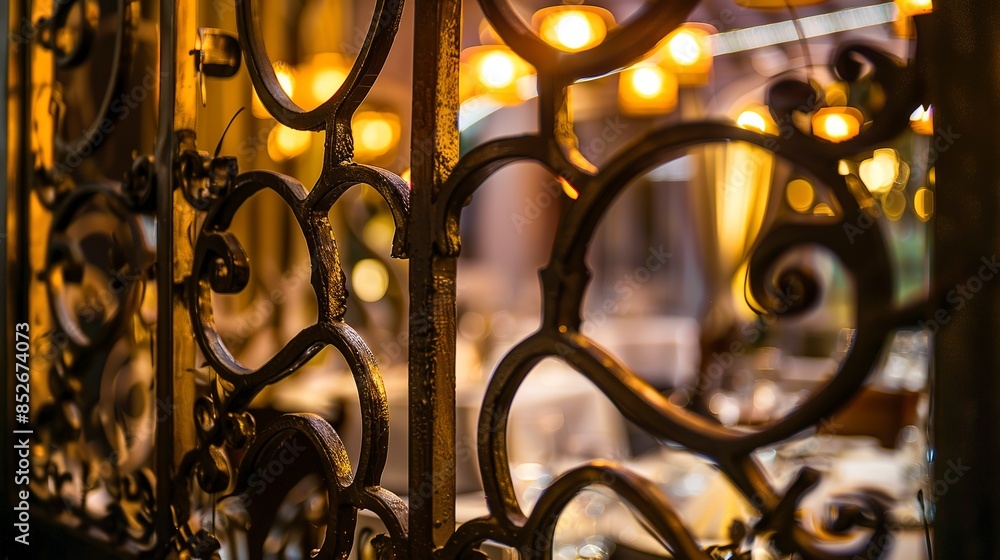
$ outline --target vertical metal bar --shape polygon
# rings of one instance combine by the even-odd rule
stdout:
[[[1000,62],[1000,4],[992,0],[952,0],[937,2],[927,30],[920,40],[929,40],[926,74],[935,111],[936,134],[933,142],[937,184],[933,260],[934,293],[945,295],[935,320],[941,327],[935,340],[934,439],[936,454],[931,500],[936,503],[934,546],[936,558],[994,559],[1000,547],[1000,480],[995,473],[1000,461],[1000,423],[995,415],[1000,398],[1000,352],[996,351],[1000,330],[1000,275],[994,278],[996,258],[1000,256],[1000,169],[995,160],[1000,141],[1000,83],[995,78]],[[965,294],[956,287],[964,284]]]
[[[455,528],[455,259],[442,255],[434,243],[438,227],[434,219],[438,193],[459,156],[459,137],[457,125],[461,0],[417,0],[414,36],[413,89],[413,117],[411,147],[412,178],[410,248],[409,429],[409,559],[431,558],[433,550],[444,545]]]
[[[156,433],[157,501],[157,542],[162,548],[175,531],[171,506],[176,503],[174,492],[185,492],[186,488],[175,488],[172,479],[185,450],[194,448],[193,416],[194,384],[187,369],[194,365],[193,344],[190,325],[183,301],[183,280],[190,272],[192,253],[186,235],[194,213],[173,184],[173,163],[182,143],[194,140],[196,93],[194,67],[191,51],[195,48],[197,4],[192,0],[161,0],[162,45],[160,51],[160,127],[156,152],[157,188],[157,265],[158,313],[156,329],[156,384],[157,410],[167,409],[167,413],[160,415]]]

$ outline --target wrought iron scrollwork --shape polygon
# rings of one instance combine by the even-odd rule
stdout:
[[[59,0],[54,3],[54,13],[36,22],[39,43],[54,53],[56,78],[53,84],[50,114],[35,118],[51,118],[56,124],[54,163],[51,169],[38,169],[43,178],[41,185],[66,190],[65,181],[71,181],[72,170],[100,146],[109,133],[108,126],[122,109],[121,99],[131,70],[136,47],[135,36],[139,3],[129,0]],[[89,79],[94,77],[92,69],[82,65],[110,53],[106,82],[96,105],[88,99],[77,100],[74,106],[66,106],[64,87],[80,93],[95,85]],[[67,116],[79,119],[71,132],[63,130]],[[114,33],[109,36],[97,33],[98,27],[113,29]],[[67,47],[61,44],[60,37],[69,36],[73,42]],[[52,198],[42,196],[43,203]]]
[[[885,551],[887,505],[876,495],[855,496],[850,516],[842,510],[818,535],[800,525],[794,515],[800,501],[817,483],[820,475],[807,467],[784,493],[772,486],[752,455],[755,450],[792,437],[830,415],[862,387],[890,330],[907,323],[906,312],[893,307],[892,271],[882,235],[874,227],[862,240],[845,237],[843,226],[877,211],[869,193],[837,173],[837,160],[872,148],[903,130],[920,93],[914,69],[868,46],[846,46],[837,55],[832,67],[848,83],[866,77],[892,93],[871,127],[853,140],[839,144],[819,140],[793,126],[792,113],[822,104],[809,84],[787,81],[773,85],[768,98],[775,120],[785,125],[777,137],[750,132],[726,122],[683,123],[647,134],[623,149],[600,171],[573,155],[574,139],[569,136],[563,91],[572,81],[627,65],[682,21],[694,3],[669,2],[658,12],[638,16],[620,32],[630,38],[616,44],[614,37],[592,53],[560,54],[528,31],[505,2],[482,0],[483,11],[503,40],[539,70],[540,134],[489,141],[461,159],[446,185],[439,213],[439,249],[455,255],[460,247],[458,221],[463,205],[488,176],[510,161],[529,160],[539,162],[579,191],[579,199],[567,201],[549,263],[542,271],[543,306],[541,328],[505,355],[489,382],[479,422],[479,459],[489,515],[461,526],[445,548],[445,557],[461,557],[489,539],[516,548],[525,559],[551,556],[556,519],[572,497],[587,485],[607,486],[633,507],[665,546],[679,558],[708,558],[658,488],[619,465],[599,460],[564,473],[545,489],[529,515],[524,514],[515,496],[507,456],[506,425],[515,392],[532,369],[545,358],[561,359],[598,387],[628,420],[659,439],[671,441],[712,460],[760,514],[753,531],[770,535],[777,550],[809,559],[880,557]],[[786,317],[810,308],[817,300],[817,288],[808,269],[775,269],[781,257],[796,247],[812,244],[830,249],[857,279],[856,326],[850,351],[830,384],[786,417],[755,432],[736,431],[711,422],[670,402],[621,362],[580,332],[582,304],[590,274],[584,257],[598,223],[616,196],[652,165],[679,156],[685,148],[717,142],[743,142],[765,148],[803,168],[832,189],[839,211],[830,219],[789,219],[772,225],[751,250],[748,287],[765,312]],[[778,294],[793,290],[795,306],[781,305]],[[860,544],[833,552],[828,545],[848,546],[861,533],[868,535]]]
[[[44,279],[54,327],[46,337],[45,358],[48,365],[48,390],[52,399],[39,408],[34,481],[41,497],[54,512],[67,512],[83,526],[96,528],[112,541],[151,544],[153,512],[155,508],[154,476],[151,470],[152,437],[158,409],[149,398],[153,380],[151,328],[157,316],[150,308],[149,292],[156,284],[152,266],[155,250],[148,237],[149,218],[134,214],[134,202],[118,189],[102,185],[79,186],[61,201],[54,213],[49,237]]]
[[[387,529],[371,541],[380,558],[403,558],[415,548],[406,503],[380,485],[389,445],[388,400],[377,360],[363,338],[347,321],[347,284],[329,214],[350,188],[367,184],[385,200],[395,225],[391,257],[408,259],[410,251],[448,262],[425,275],[424,297],[411,312],[436,319],[455,311],[437,290],[453,294],[463,208],[488,177],[512,161],[538,162],[580,194],[566,203],[549,261],[542,273],[542,327],[505,354],[487,385],[478,426],[478,461],[488,513],[450,532],[426,558],[482,558],[486,540],[507,546],[529,559],[551,557],[557,521],[573,497],[589,486],[603,486],[626,502],[675,558],[712,559],[656,484],[610,460],[591,461],[556,478],[527,514],[517,502],[508,459],[506,429],[515,393],[535,367],[548,357],[561,360],[599,388],[628,420],[655,438],[677,444],[712,461],[759,514],[750,532],[771,537],[776,550],[811,560],[882,556],[888,505],[875,493],[839,496],[834,513],[819,530],[806,529],[795,516],[801,501],[819,482],[818,472],[804,468],[786,490],[775,487],[754,458],[755,451],[795,436],[829,416],[860,390],[892,329],[913,322],[916,309],[896,307],[890,258],[878,227],[852,239],[843,228],[878,212],[873,197],[855,178],[838,173],[838,160],[874,148],[902,131],[922,94],[916,70],[866,45],[848,45],[838,51],[831,68],[845,82],[869,80],[890,94],[858,137],[841,143],[824,142],[797,127],[797,115],[823,105],[822,93],[806,81],[784,80],[769,89],[767,102],[780,129],[777,134],[754,133],[722,120],[678,124],[650,132],[624,147],[599,170],[580,153],[568,106],[568,88],[577,81],[611,73],[642,58],[690,15],[698,0],[649,0],[599,47],[570,54],[549,46],[530,29],[507,0],[480,0],[483,12],[504,42],[538,71],[539,133],[491,141],[470,151],[451,169],[433,162],[443,184],[428,200],[428,215],[412,215],[408,182],[386,169],[354,163],[351,121],[386,61],[400,22],[404,0],[377,0],[365,41],[341,88],[314,110],[302,110],[280,86],[263,40],[253,0],[235,0],[240,52],[262,104],[281,126],[325,133],[324,161],[316,184],[309,188],[293,177],[263,170],[239,171],[234,157],[198,150],[193,130],[167,131],[170,159],[132,154],[132,166],[120,182],[87,179],[57,163],[94,146],[131,66],[137,2],[128,0],[65,0],[51,17],[38,23],[42,45],[53,52],[56,72],[75,72],[93,51],[95,39],[87,6],[116,25],[108,80],[94,114],[70,139],[56,125],[53,167],[37,169],[38,201],[51,212],[42,276],[51,325],[45,404],[38,411],[33,489],[52,517],[63,515],[75,526],[124,549],[173,548],[181,558],[218,556],[220,538],[193,520],[204,494],[222,500],[210,506],[241,522],[223,530],[244,534],[251,557],[260,558],[268,535],[284,522],[278,512],[250,496],[254,476],[294,444],[316,458],[320,477],[299,488],[291,476],[265,489],[270,495],[309,494],[322,506],[309,514],[324,542],[309,553],[316,558],[346,558],[353,548],[359,509],[373,512]],[[583,301],[591,274],[585,258],[601,217],[632,181],[691,147],[728,142],[751,144],[798,166],[832,192],[833,216],[784,216],[769,225],[750,250],[748,289],[762,312],[786,318],[810,309],[822,294],[812,270],[785,264],[790,251],[807,244],[831,252],[856,281],[856,324],[846,356],[830,383],[787,416],[756,431],[738,431],[710,421],[671,402],[581,330]],[[248,367],[237,360],[216,327],[211,294],[234,294],[248,287],[251,262],[241,242],[230,229],[236,214],[252,196],[267,190],[278,196],[290,212],[306,241],[318,310],[316,323],[303,328],[262,366]],[[354,466],[335,427],[318,415],[290,413],[260,424],[248,411],[255,396],[294,373],[328,346],[342,354],[360,397],[361,451]],[[153,354],[174,350],[154,335],[159,312],[180,301],[204,361],[185,382],[207,367],[209,383],[191,404],[194,446],[156,463],[177,468],[155,474],[150,467],[159,404],[150,400],[154,380],[177,382],[173,371],[153,371]],[[232,75],[241,65],[231,36],[202,28],[201,44],[187,61],[205,75]],[[174,278],[158,277],[154,229],[169,240],[177,224],[162,219],[177,210],[196,216],[190,245],[165,258],[186,259]],[[412,328],[411,348],[421,344],[453,361],[454,316]],[[75,41],[67,47],[55,41],[73,9],[85,11]],[[416,29],[417,33],[457,34],[459,20],[445,14],[447,29]],[[167,517],[168,542],[154,542],[154,521]],[[169,282],[177,301],[154,297],[158,282]],[[57,122],[66,115],[55,92],[50,117]],[[427,235],[415,244],[410,234],[417,219]],[[96,305],[91,303],[94,277],[103,282]],[[170,497],[155,494],[169,484],[178,489]],[[181,193],[156,190],[169,183]],[[433,391],[455,390],[444,381]],[[450,331],[435,339],[430,330]]]
[[[135,551],[154,547],[154,520],[157,510],[153,461],[154,432],[161,409],[152,397],[154,384],[155,326],[158,319],[154,207],[155,175],[152,156],[137,155],[125,176],[110,177],[90,161],[111,138],[124,115],[116,114],[114,101],[122,95],[133,67],[138,2],[65,0],[53,3],[53,13],[35,23],[36,52],[52,51],[52,66],[37,65],[39,87],[32,102],[46,110],[34,111],[35,173],[30,182],[43,212],[37,215],[36,245],[43,249],[37,267],[39,288],[24,292],[40,295],[38,322],[44,327],[34,365],[41,378],[33,445],[32,490],[47,514],[100,540]],[[92,81],[96,59],[105,57],[107,81]],[[92,89],[98,93],[98,104],[85,102]],[[40,122],[52,137],[38,137]],[[143,84],[146,94],[160,84]]]
[[[403,2],[395,0],[378,1],[369,33],[354,66],[342,87],[328,100],[312,111],[303,111],[292,102],[278,84],[262,38],[252,1],[242,0],[236,3],[240,40],[250,76],[264,106],[279,123],[300,130],[326,131],[325,162],[318,182],[309,190],[292,177],[262,170],[233,174],[226,188],[212,191],[209,197],[189,195],[206,189],[184,189],[190,203],[207,210],[195,243],[192,270],[186,289],[193,330],[210,369],[219,379],[196,404],[197,448],[187,452],[177,477],[180,484],[194,476],[205,493],[224,493],[249,521],[252,555],[257,555],[275,517],[257,501],[246,500],[250,476],[271,461],[289,438],[300,437],[319,459],[327,498],[326,534],[322,546],[312,552],[318,558],[344,557],[352,548],[357,510],[370,510],[381,518],[388,530],[388,541],[381,540],[385,555],[404,548],[407,536],[406,506],[399,498],[379,486],[388,447],[388,404],[378,364],[366,343],[344,319],[347,308],[346,281],[328,214],[347,189],[360,184],[369,185],[385,199],[395,223],[392,257],[405,258],[409,211],[409,185],[398,176],[383,169],[351,162],[353,150],[350,121],[383,65],[399,23]],[[318,321],[297,334],[274,356],[259,368],[247,368],[233,357],[215,327],[210,293],[236,293],[245,288],[249,279],[249,260],[238,239],[228,229],[238,209],[253,195],[267,189],[278,195],[291,211],[306,240],[311,264],[311,284],[318,302]],[[246,409],[259,391],[293,373],[328,345],[341,352],[352,372],[361,402],[362,450],[354,472],[339,436],[327,421],[315,415],[284,415],[257,431]],[[196,180],[209,183],[214,161],[190,151],[182,186]],[[181,541],[190,553],[211,551],[219,545],[204,546],[215,537],[201,532]],[[237,465],[231,465],[223,447],[244,451]],[[187,504],[180,504],[180,524],[188,513]],[[268,488],[268,492],[281,493],[281,488]]]

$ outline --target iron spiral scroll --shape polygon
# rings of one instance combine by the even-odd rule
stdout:
[[[409,208],[409,184],[385,169],[353,163],[351,120],[385,62],[399,24],[402,0],[380,0],[376,5],[368,35],[345,82],[336,93],[314,110],[304,111],[293,102],[279,85],[265,47],[253,0],[237,0],[236,7],[241,48],[252,82],[264,106],[279,123],[298,130],[326,131],[323,169],[317,182],[308,192],[296,179],[270,171],[250,171],[236,175],[224,193],[211,197],[195,242],[192,272],[185,289],[194,334],[208,366],[219,379],[195,404],[198,447],[186,453],[176,479],[179,485],[195,479],[204,492],[236,498],[246,495],[250,476],[280,453],[285,442],[297,436],[318,456],[327,494],[326,532],[321,547],[311,552],[313,558],[345,558],[352,550],[358,509],[373,511],[386,526],[388,535],[378,541],[385,555],[404,548],[407,539],[406,504],[379,485],[389,443],[388,402],[378,364],[365,341],[345,320],[347,291],[336,240],[328,217],[332,208],[348,189],[359,184],[369,185],[387,201],[395,226],[392,257],[405,258]],[[311,284],[318,302],[318,321],[295,335],[277,354],[257,369],[246,368],[234,358],[216,330],[210,293],[237,293],[247,285],[250,272],[248,259],[238,239],[228,229],[238,209],[253,195],[267,189],[278,195],[290,209],[307,243],[311,266]],[[292,374],[328,345],[340,352],[351,370],[361,402],[362,449],[354,470],[340,437],[327,421],[313,414],[286,414],[257,430],[247,408],[260,391]],[[192,507],[186,496],[175,507],[179,530],[175,545],[183,554],[200,557],[213,555],[221,546],[215,535],[203,530],[195,534],[186,526]],[[251,557],[260,558],[268,530],[265,520],[273,521],[273,513],[248,500],[244,511],[253,527],[248,534]],[[232,465],[224,448],[240,451],[239,464]]]

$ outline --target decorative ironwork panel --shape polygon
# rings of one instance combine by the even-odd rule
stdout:
[[[864,187],[837,173],[840,159],[874,147],[903,130],[920,95],[914,69],[867,46],[846,46],[837,53],[832,69],[848,83],[861,79],[863,63],[872,66],[871,78],[892,94],[871,127],[853,139],[836,144],[806,135],[793,125],[793,112],[817,105],[814,87],[799,81],[782,81],[770,87],[768,103],[775,121],[784,124],[779,135],[758,134],[722,121],[678,124],[637,139],[600,171],[586,161],[577,148],[566,100],[568,87],[576,81],[605,74],[641,58],[684,20],[696,2],[650,2],[613,37],[593,50],[569,54],[547,45],[528,28],[505,0],[483,0],[483,11],[504,42],[538,70],[540,133],[488,142],[464,156],[449,176],[438,206],[439,248],[448,255],[458,252],[460,239],[458,224],[463,204],[492,172],[514,160],[533,160],[545,166],[580,194],[563,211],[549,264],[542,271],[543,304],[541,328],[505,355],[489,382],[480,417],[478,451],[489,516],[460,526],[444,550],[447,557],[461,557],[489,539],[510,546],[527,559],[552,556],[556,520],[572,497],[589,485],[606,486],[635,509],[658,539],[678,558],[713,558],[696,541],[660,490],[652,483],[611,461],[595,461],[562,474],[545,489],[528,516],[522,510],[514,493],[507,453],[506,428],[515,391],[534,367],[548,356],[563,360],[602,390],[625,417],[655,437],[677,443],[712,460],[760,515],[752,533],[772,534],[777,550],[809,559],[879,557],[886,551],[886,506],[874,493],[850,497],[864,514],[835,516],[817,533],[800,526],[794,514],[800,501],[818,482],[819,473],[806,467],[784,492],[772,485],[752,456],[755,450],[787,439],[835,412],[863,386],[890,330],[913,322],[915,310],[895,308],[889,255],[880,233],[850,240],[843,228],[875,217],[874,200]],[[819,295],[813,273],[800,265],[780,267],[781,257],[794,248],[808,243],[829,249],[857,279],[856,325],[849,352],[831,383],[788,416],[756,432],[737,431],[704,420],[668,400],[628,367],[580,332],[582,302],[590,273],[585,261],[586,250],[602,215],[624,187],[655,163],[690,146],[717,142],[744,142],[762,147],[799,165],[832,189],[838,209],[835,217],[790,220],[772,224],[752,248],[748,283],[762,314],[788,318],[815,306]],[[859,531],[868,535],[855,548],[834,554],[826,545],[847,543]],[[730,552],[744,555],[738,542]]]
[[[854,238],[844,228],[873,221],[878,211],[872,195],[856,177],[839,173],[840,160],[877,147],[909,126],[911,111],[925,99],[919,69],[867,45],[842,45],[830,65],[842,82],[874,84],[886,97],[869,127],[838,144],[800,131],[794,115],[822,105],[814,85],[790,78],[771,85],[766,96],[778,133],[751,131],[722,120],[674,124],[639,137],[597,167],[582,154],[569,109],[569,86],[625,68],[648,54],[698,6],[698,0],[649,0],[598,47],[570,54],[550,46],[529,27],[508,0],[480,0],[480,7],[501,40],[537,70],[537,132],[487,142],[459,157],[458,107],[461,1],[417,0],[413,57],[412,185],[387,169],[355,163],[352,120],[385,64],[403,13],[403,0],[377,0],[356,60],[338,90],[313,110],[299,107],[281,85],[261,31],[260,1],[234,0],[238,36],[197,26],[197,2],[186,0],[25,0],[10,9],[28,20],[20,101],[31,113],[17,139],[23,156],[15,186],[32,223],[13,222],[30,277],[16,282],[33,338],[31,365],[31,508],[51,534],[70,534],[91,557],[105,550],[128,557],[267,558],[293,550],[317,559],[355,555],[358,511],[372,511],[386,528],[370,542],[378,558],[484,558],[487,540],[526,558],[552,557],[556,521],[583,488],[602,485],[629,505],[652,535],[677,558],[749,558],[741,537],[728,546],[704,547],[656,484],[608,458],[581,465],[553,480],[527,514],[515,495],[508,455],[507,427],[515,393],[538,363],[555,357],[597,386],[624,417],[650,435],[710,459],[757,513],[749,535],[768,536],[778,552],[811,560],[884,556],[889,505],[874,491],[842,496],[824,527],[805,527],[795,516],[802,500],[819,483],[819,472],[805,467],[788,488],[777,488],[754,458],[755,451],[788,439],[828,418],[861,390],[892,331],[920,320],[932,303],[899,306],[885,238],[877,226]],[[786,258],[797,247],[817,245],[836,257],[854,279],[856,327],[833,380],[787,416],[753,432],[726,427],[675,404],[581,330],[583,302],[592,273],[585,259],[599,222],[633,179],[689,148],[720,143],[753,145],[802,169],[831,192],[832,215],[785,216],[767,225],[749,253],[748,288],[760,314],[785,319],[806,313],[823,297],[814,270]],[[541,280],[541,327],[502,356],[482,399],[476,445],[487,515],[455,526],[455,402],[456,278],[463,209],[488,177],[517,160],[539,163],[579,197],[567,199]],[[367,184],[387,203],[395,227],[391,258],[409,259],[409,501],[381,487],[389,446],[389,406],[379,362],[348,320],[347,283],[329,213],[351,188]],[[237,294],[247,287],[252,266],[243,242],[231,229],[237,213],[253,195],[267,191],[279,197],[306,241],[318,317],[258,368],[242,365],[217,328],[213,294]],[[324,134],[323,162],[314,185],[271,171],[238,169],[236,157],[198,149],[194,105],[207,77],[230,77],[244,64],[263,107],[281,126]],[[317,415],[296,412],[261,422],[249,409],[260,392],[285,380],[328,346],[343,356],[360,399],[361,451],[354,465],[335,426]],[[291,475],[258,485],[258,476],[291,450],[307,455],[322,477],[318,488],[303,490]],[[280,499],[297,491],[315,499],[308,511],[285,515]]]
[[[31,146],[17,182],[31,218],[24,233],[29,251],[24,260],[32,275],[30,284],[19,289],[27,299],[32,347],[31,361],[31,448],[30,488],[35,515],[59,521],[63,526],[124,550],[148,550],[154,546],[155,477],[154,432],[158,411],[153,394],[157,288],[153,152],[157,137],[146,130],[158,115],[156,96],[161,83],[154,46],[136,35],[157,25],[151,13],[142,13],[137,2],[60,2],[27,2],[22,10],[20,45],[30,62],[29,85],[22,100],[28,117],[24,147]]]

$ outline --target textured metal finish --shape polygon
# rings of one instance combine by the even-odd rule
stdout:
[[[376,6],[370,31],[354,66],[341,89],[315,110],[303,111],[292,102],[279,85],[261,37],[259,18],[250,0],[236,2],[240,42],[247,68],[263,103],[277,121],[295,129],[326,131],[324,166],[316,185],[308,191],[293,178],[262,170],[236,174],[234,159],[218,164],[198,154],[193,144],[181,153],[178,185],[196,210],[205,210],[194,245],[190,273],[183,282],[192,329],[209,368],[219,379],[193,406],[197,443],[185,452],[173,479],[176,487],[186,487],[192,479],[208,494],[228,493],[231,499],[248,498],[249,538],[252,557],[261,557],[264,539],[274,522],[273,509],[248,497],[248,478],[269,462],[287,439],[297,434],[307,440],[320,459],[327,493],[327,532],[322,547],[313,551],[315,558],[343,558],[352,550],[357,509],[368,509],[379,515],[389,531],[386,554],[407,549],[406,505],[397,497],[379,487],[388,448],[388,406],[378,365],[366,343],[345,321],[347,293],[337,245],[328,217],[333,206],[349,188],[361,184],[371,185],[387,202],[395,223],[393,257],[406,257],[410,189],[404,180],[386,170],[352,163],[351,119],[383,65],[400,20],[402,3],[394,0],[381,1]],[[215,329],[211,293],[241,292],[249,279],[249,261],[238,239],[227,230],[238,209],[254,194],[266,189],[275,192],[291,210],[307,242],[311,263],[311,284],[318,302],[318,322],[297,334],[277,354],[257,369],[247,368],[234,359]],[[362,450],[354,472],[338,436],[326,421],[316,416],[282,416],[257,433],[254,420],[245,409],[261,390],[293,373],[327,345],[341,352],[352,371],[361,401]],[[177,544],[182,553],[203,557],[220,547],[215,537],[203,528],[196,532],[182,526]],[[186,526],[192,505],[187,496],[178,495],[174,501],[175,521]],[[226,178],[215,188],[192,188],[187,184],[221,175],[210,171],[221,164]],[[228,451],[246,449],[237,465],[230,464]]]
[[[411,164],[413,183],[413,219],[410,240],[409,409],[409,485],[412,533],[407,557],[418,559],[431,557],[431,552],[445,543],[455,526],[455,343],[456,330],[455,283],[456,261],[435,246],[436,224],[429,220],[442,201],[442,187],[458,157],[458,68],[461,0],[417,0],[415,20],[413,126],[411,145]],[[435,30],[431,33],[422,33],[418,30]]]
[[[678,558],[710,559],[658,486],[613,461],[597,460],[566,472],[544,490],[529,515],[517,503],[508,461],[506,428],[514,395],[532,369],[547,357],[562,360],[599,388],[629,421],[656,438],[673,442],[713,461],[759,514],[754,533],[771,534],[778,550],[809,560],[883,556],[887,507],[875,493],[843,496],[846,506],[815,533],[799,524],[795,514],[801,500],[820,481],[818,472],[804,468],[789,489],[775,488],[752,456],[754,451],[794,436],[836,411],[861,389],[893,328],[915,323],[931,304],[896,307],[890,259],[878,227],[853,240],[842,229],[877,212],[868,190],[837,173],[838,159],[877,147],[903,130],[923,91],[916,69],[864,45],[845,46],[831,63],[834,74],[851,83],[867,68],[887,95],[887,103],[867,129],[851,141],[832,145],[787,126],[779,137],[758,134],[721,122],[680,123],[635,139],[599,170],[579,152],[567,104],[568,86],[636,62],[690,15],[698,0],[650,0],[600,47],[570,55],[541,42],[506,0],[480,0],[483,12],[506,43],[538,70],[538,133],[488,142],[460,158],[457,125],[461,1],[416,0],[411,187],[393,172],[353,162],[352,117],[382,69],[400,22],[403,0],[378,0],[361,50],[344,84],[330,99],[308,112],[295,105],[279,84],[265,47],[253,0],[236,0],[240,57],[227,35],[197,27],[195,1],[159,0],[161,43],[157,142],[153,155],[138,154],[125,176],[93,182],[55,162],[95,139],[95,126],[85,126],[81,138],[62,138],[50,115],[37,119],[56,156],[26,177],[35,160],[26,155],[10,206],[26,215],[29,193],[43,236],[12,220],[6,267],[34,257],[38,276],[18,278],[19,287],[47,303],[36,325],[66,341],[42,370],[49,398],[38,411],[37,472],[33,473],[47,533],[62,530],[94,555],[111,548],[123,556],[214,558],[226,539],[245,537],[250,558],[262,558],[269,533],[289,529],[273,504],[301,482],[290,475],[265,489],[270,500],[254,500],[254,476],[293,445],[313,458],[321,476],[306,491],[325,500],[323,513],[295,523],[325,527],[315,558],[345,558],[352,552],[359,509],[373,511],[387,529],[372,542],[379,558],[482,558],[485,540],[511,547],[523,558],[551,558],[556,521],[573,497],[588,486],[604,486],[630,505],[660,542]],[[830,187],[837,215],[788,218],[771,226],[752,249],[749,288],[764,311],[785,318],[804,312],[818,301],[814,271],[784,264],[783,257],[802,245],[820,245],[837,257],[856,280],[856,328],[849,353],[831,382],[788,416],[756,432],[731,430],[675,405],[581,331],[581,307],[591,273],[584,259],[600,219],[629,182],[691,146],[738,141],[774,152]],[[455,289],[462,209],[490,175],[512,161],[537,161],[581,194],[566,204],[542,280],[542,326],[503,357],[488,384],[478,427],[479,467],[489,514],[455,528]],[[388,402],[378,364],[365,341],[345,320],[349,294],[328,214],[346,191],[368,184],[386,201],[396,226],[391,256],[410,259],[409,418],[409,502],[380,487],[389,447]],[[253,369],[237,362],[216,329],[212,293],[239,293],[249,283],[251,260],[230,227],[238,210],[255,194],[270,190],[287,206],[306,240],[319,316],[265,363]],[[311,190],[292,177],[261,170],[239,172],[234,157],[200,151],[194,131],[198,86],[206,75],[231,76],[243,61],[264,107],[283,126],[325,133],[324,162]],[[288,414],[260,424],[247,410],[255,395],[288,377],[328,345],[344,356],[360,397],[361,453],[354,466],[333,426],[314,414]],[[86,29],[70,50],[60,51],[50,36],[67,22],[68,3],[57,3],[25,64],[60,75],[85,63],[93,37]],[[99,5],[117,18],[115,54],[97,122],[106,115],[128,67],[132,24],[142,2],[103,0]],[[168,407],[151,432],[130,440],[126,421],[106,413],[120,374],[138,355],[150,363],[120,376],[149,398],[133,411],[141,423]],[[85,325],[67,303],[70,289],[83,283],[86,266],[116,280],[113,303]],[[790,123],[796,110],[816,104],[810,84],[786,80],[769,88],[768,103],[777,122]],[[75,484],[100,491],[110,504],[100,516],[60,491]],[[962,202],[942,206],[945,242],[959,245]],[[197,513],[216,510],[221,499],[240,521],[218,534]],[[961,178],[961,160],[942,160],[942,170]],[[965,497],[950,504],[979,503],[978,515],[988,518],[987,502]],[[154,298],[155,320],[141,313],[146,296]],[[965,537],[949,524],[943,538],[952,543]],[[967,557],[981,556],[981,546],[969,537]],[[207,386],[196,387],[196,370],[209,371]],[[953,405],[960,395],[941,390],[942,400]],[[28,147],[26,116],[18,147]],[[971,220],[961,235],[987,226]],[[955,458],[971,450],[945,448]],[[827,545],[851,546],[835,555]],[[993,181],[970,172],[968,181]],[[155,241],[146,235],[155,217]],[[939,413],[939,427],[953,417]]]
[[[992,558],[1000,547],[1000,479],[996,475],[1000,452],[994,443],[1000,435],[996,418],[997,403],[1000,398],[1000,356],[996,351],[996,334],[1000,324],[1000,292],[995,279],[986,282],[970,303],[959,308],[945,294],[979,276],[981,267],[999,257],[1000,222],[995,211],[1000,198],[1000,168],[996,164],[996,148],[1000,139],[1000,89],[995,79],[983,79],[996,73],[998,57],[1000,5],[994,2],[936,2],[936,13],[922,33],[931,98],[935,106],[939,135],[957,139],[950,149],[936,148],[939,203],[935,212],[935,258],[933,272],[936,311],[948,310],[948,318],[935,339],[934,368],[939,377],[934,386],[933,428],[936,444],[934,558]],[[955,472],[961,475],[961,483],[955,483]]]

